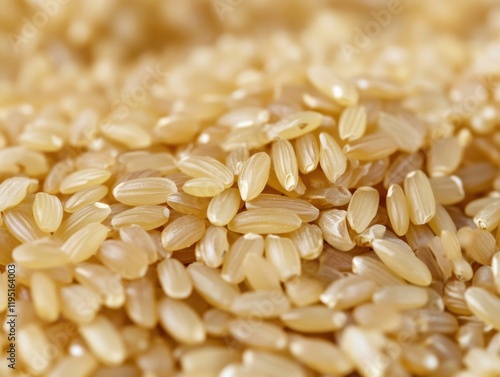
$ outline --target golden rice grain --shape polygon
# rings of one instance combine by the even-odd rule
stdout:
[[[111,224],[114,229],[118,229],[136,224],[147,231],[157,228],[168,222],[170,216],[170,212],[167,207],[161,206],[139,206],[124,211],[112,217]]]
[[[355,245],[350,236],[347,225],[347,211],[343,210],[333,209],[332,210],[324,211],[319,218],[318,224],[323,233],[323,238],[332,246],[342,251],[348,251],[353,249]]]
[[[238,213],[228,225],[229,230],[239,233],[255,233],[260,234],[281,233],[285,233],[293,231],[299,228],[302,222],[299,216],[290,210],[265,208],[260,208]]]
[[[227,237],[227,229],[222,227],[210,226],[197,244],[195,250],[197,259],[212,268],[216,268],[220,267],[229,249],[229,243]]]
[[[388,214],[393,229],[395,233],[399,236],[406,234],[409,226],[410,218],[409,211],[406,198],[402,188],[397,184],[392,184],[389,188],[387,192],[386,202]]]
[[[358,93],[355,86],[351,83],[344,80],[340,77],[333,73],[331,69],[325,66],[313,66],[308,69],[307,74],[308,78],[315,88],[332,99],[340,105],[345,106],[349,106],[356,105],[358,101]]]
[[[281,286],[280,277],[276,268],[273,264],[259,254],[257,253],[250,253],[246,255],[243,263],[244,273],[246,280],[246,285],[255,291],[264,290],[274,291],[281,290]]]
[[[235,149],[229,152],[226,159],[226,166],[232,171],[235,176],[239,176],[241,172],[244,163],[250,156],[249,150],[243,146]]]
[[[228,224],[234,217],[239,210],[241,201],[238,189],[234,188],[230,188],[213,197],[208,206],[207,211],[207,216],[209,221],[213,224],[219,226],[224,226]]]
[[[499,318],[494,314],[499,312],[500,308],[500,299],[495,295],[480,287],[469,287],[465,293],[465,298],[468,308],[482,321],[496,329],[500,329],[500,323]]]
[[[402,317],[396,309],[391,305],[384,305],[372,303],[365,303],[353,309],[353,319],[362,327],[368,329],[378,329],[384,332],[393,332],[399,330],[402,324]]]
[[[198,293],[214,306],[223,310],[227,310],[231,307],[232,303],[240,293],[237,286],[231,284],[222,279],[222,278],[218,272],[199,263],[192,263],[187,268],[193,283],[194,287]]]
[[[262,322],[256,327],[251,326],[247,320],[241,319],[231,320],[229,324],[229,331],[232,337],[233,337],[240,342],[247,345],[263,349],[274,350],[280,350],[285,348],[287,344],[287,334],[282,328],[274,324],[266,322]]]
[[[253,350],[249,349],[244,352],[243,357],[243,363],[255,370],[254,375],[266,375],[270,377],[279,377],[285,375],[291,377],[306,377],[306,373],[301,365],[286,357],[275,354],[269,352]]]
[[[166,175],[171,174],[177,171],[176,162],[175,158],[169,153],[152,153],[145,151],[135,151],[131,152],[127,152],[120,155],[117,160],[123,167],[124,173],[129,173],[147,170],[153,168],[161,173],[161,175]]]
[[[50,359],[40,363],[33,355],[43,355],[43,353],[51,344],[43,328],[39,324],[33,323],[29,323],[19,330],[17,338],[19,343],[18,353],[20,361],[25,364],[26,368],[30,371],[40,374],[48,370],[51,364],[51,360]],[[57,357],[59,352],[54,355]]]
[[[492,234],[485,230],[477,229],[473,229],[466,227],[464,227],[459,230],[457,234],[460,245],[465,251],[468,257],[484,265],[488,265],[491,263],[491,259],[496,250],[496,244],[495,239]]]
[[[432,277],[426,265],[418,259],[408,245],[396,243],[384,240],[374,240],[372,244],[373,249],[385,265],[400,277],[416,285],[428,285],[432,282]]]
[[[371,280],[382,286],[387,285],[398,285],[405,284],[403,280],[386,267],[386,265],[377,260],[373,258],[365,257],[354,257],[352,260],[352,269],[356,274],[361,276],[366,277]]]
[[[60,227],[58,229],[54,234],[55,237],[64,241],[70,238],[73,234],[87,225],[93,223],[101,223],[110,215],[111,209],[109,205],[97,202],[84,207],[63,220]]]
[[[378,123],[379,127],[390,137],[395,141],[399,149],[411,153],[415,152],[420,149],[423,143],[425,135],[418,130],[418,126],[409,122],[408,120],[400,116],[396,116],[383,112],[381,112],[379,116]]]
[[[345,325],[347,319],[346,315],[342,312],[335,311],[322,305],[312,305],[307,307],[295,308],[290,310],[280,316],[281,320],[285,325],[287,327],[295,331],[298,331],[306,333],[324,333],[333,331]]]
[[[90,288],[79,284],[72,284],[61,288],[60,290],[61,312],[65,318],[80,325],[83,324],[89,324],[94,320],[101,305],[98,294]]]
[[[446,208],[439,204],[436,204],[436,213],[434,217],[429,221],[428,225],[436,235],[440,235],[442,231],[448,231],[454,233],[458,232],[456,226]]]
[[[119,308],[125,303],[125,290],[121,279],[119,275],[114,273],[109,269],[100,264],[80,263],[75,267],[75,278],[79,283],[92,289],[98,294],[104,306],[111,308]]]
[[[70,259],[61,249],[59,244],[50,239],[45,238],[31,242],[25,243],[16,247],[13,251],[12,256],[13,260],[19,265],[27,268],[44,269],[63,266],[70,263]]]
[[[277,137],[289,140],[297,138],[309,133],[319,127],[323,120],[323,115],[317,112],[311,111],[299,111],[285,116],[275,123],[267,126],[263,131],[263,140],[272,140]]]
[[[91,204],[102,200],[107,195],[109,190],[107,186],[101,185],[91,186],[87,188],[81,190],[72,195],[64,204],[64,211],[68,213],[73,213]]]
[[[291,302],[295,305],[299,307],[303,306],[307,306],[318,302],[321,294],[323,290],[323,284],[319,280],[311,278],[304,276],[300,276],[291,280],[290,280],[285,283],[286,293]]]
[[[213,197],[219,194],[224,191],[224,187],[221,182],[215,179],[204,177],[199,178],[194,178],[186,181],[182,188],[186,193],[196,197]]]
[[[310,224],[302,224],[300,228],[292,232],[287,234],[287,235],[293,242],[296,246],[300,254],[301,258],[308,260],[317,258],[321,253],[323,249],[323,237],[321,229],[318,226]]]
[[[287,191],[291,191],[295,189],[298,183],[298,165],[292,144],[287,139],[278,138],[273,141],[271,152],[271,156],[274,169],[279,182]]]
[[[267,208],[283,209],[293,211],[300,217],[303,222],[310,222],[316,220],[319,215],[319,210],[309,203],[301,199],[271,194],[260,194],[259,196],[245,203],[246,208],[250,210],[252,209]]]
[[[347,165],[347,160],[342,150],[333,137],[323,131],[319,136],[320,146],[320,151],[319,162],[322,170],[329,181],[333,183],[346,171]]]
[[[132,124],[114,124],[112,123],[103,125],[100,129],[104,136],[113,141],[122,144],[128,148],[133,149],[139,149],[146,148],[150,146],[152,142],[152,138],[149,132],[139,126]]]
[[[410,285],[388,285],[378,289],[373,296],[374,303],[385,306],[389,306],[401,310],[406,310],[424,307],[428,303],[429,297],[428,293],[424,288]]]
[[[184,373],[196,375],[197,373],[202,374],[217,374],[227,365],[239,360],[239,355],[232,350],[226,347],[208,345],[206,346],[201,346],[197,348],[188,350],[181,355],[180,360],[181,367]]]
[[[117,201],[125,204],[134,206],[151,205],[155,205],[165,203],[170,195],[177,192],[177,188],[174,182],[166,178],[152,177],[146,177],[144,178],[137,178],[123,182],[114,187],[113,194]]]
[[[166,295],[172,298],[178,299],[187,298],[191,294],[193,287],[191,280],[184,265],[176,259],[166,258],[156,266],[159,280],[162,288]]]
[[[204,325],[206,329],[207,334],[214,336],[224,336],[229,334],[229,324],[233,317],[228,313],[219,309],[211,308],[206,311],[203,315],[203,319]]]
[[[385,175],[384,180],[384,187],[389,188],[393,184],[402,185],[406,175],[413,171],[418,170],[422,170],[424,160],[421,152],[415,152],[417,153],[407,154],[402,153],[396,157],[389,167]]]
[[[279,290],[272,291],[268,290],[258,290],[260,291],[247,292],[243,293],[234,299],[231,306],[230,311],[240,317],[253,318],[275,318],[287,312],[291,306],[287,297]]]
[[[59,318],[60,308],[60,303],[56,284],[45,272],[36,272],[31,276],[30,285],[34,308],[38,317],[47,322],[54,322]]]
[[[180,213],[187,215],[194,215],[203,218],[207,217],[207,210],[210,203],[210,198],[196,197],[183,192],[178,192],[173,194],[168,197],[167,204],[173,209]]]
[[[354,275],[350,275],[334,281],[324,290],[320,297],[321,302],[331,308],[341,310],[348,309],[366,301],[370,299],[377,287],[375,282],[364,277]]]
[[[206,332],[202,321],[198,314],[188,305],[184,302],[168,298],[163,298],[159,303],[159,314],[162,326],[168,334],[172,336],[176,340],[184,344],[198,344],[204,341],[206,337]]]
[[[243,165],[238,179],[238,185],[241,197],[245,202],[253,199],[259,195],[263,190],[269,178],[269,175],[271,163],[271,158],[265,152],[258,152],[250,157]]]
[[[178,167],[181,172],[193,178],[204,178],[202,177],[211,178],[220,181],[225,188],[229,188],[233,184],[234,178],[233,174],[225,165],[211,157],[192,156],[184,159],[178,162]]]
[[[375,132],[366,135],[357,140],[350,142],[344,146],[343,151],[348,158],[353,159],[357,159],[361,161],[370,161],[386,157],[394,153],[398,148],[397,143],[382,132]]]
[[[154,241],[148,233],[144,229],[137,225],[131,225],[131,226],[120,228],[119,233],[120,237],[124,242],[135,243],[143,249],[147,253],[148,259],[148,264],[151,264],[157,261],[158,255],[157,248]]]
[[[61,249],[69,258],[75,264],[86,260],[94,255],[106,239],[109,233],[108,228],[99,223],[90,223],[71,235],[61,247]]]
[[[453,136],[438,140],[432,145],[428,153],[427,164],[427,169],[431,177],[439,177],[446,176],[454,172],[460,164],[462,157],[463,149],[458,138]]]
[[[456,176],[447,176],[445,177],[433,177],[428,180],[430,184],[435,198],[437,202],[443,205],[450,205],[455,204],[460,202],[464,199],[465,195],[462,182],[460,178]]]
[[[125,345],[123,339],[118,331],[111,321],[102,315],[98,315],[91,323],[79,327],[79,331],[93,354],[99,361],[106,365],[119,365],[125,360],[126,354]]]
[[[352,229],[359,233],[365,230],[377,213],[379,202],[379,194],[377,190],[373,188],[364,186],[358,188],[354,193],[348,206],[346,217]]]
[[[23,177],[12,177],[4,180],[0,185],[0,196],[2,200],[0,204],[0,211],[3,211],[9,208],[15,207],[24,200],[27,195],[36,191],[39,185],[37,180]]]
[[[365,108],[359,105],[355,106],[348,107],[343,111],[340,117],[338,127],[339,131],[339,135],[342,140],[353,141],[358,139],[363,136],[366,130],[367,124],[367,116]]]
[[[59,188],[60,192],[64,194],[72,194],[78,191],[86,188],[92,186],[99,185],[107,181],[112,175],[110,171],[103,169],[88,168],[76,171],[66,176],[62,181]]]
[[[301,274],[300,255],[294,243],[290,239],[281,237],[274,235],[268,235],[265,240],[265,245],[266,259],[273,264],[278,272],[281,281],[286,281]]]
[[[294,146],[299,171],[304,174],[310,173],[316,169],[319,163],[320,149],[318,142],[315,136],[311,134],[306,134],[296,139]]]
[[[500,223],[500,201],[495,201],[486,206],[474,215],[474,222],[478,228],[490,232],[497,228]]]
[[[126,295],[125,309],[130,319],[137,325],[147,329],[155,328],[158,321],[158,314],[155,287],[149,278],[141,278],[128,283],[125,291]]]
[[[195,216],[187,215],[178,218],[167,225],[162,232],[162,243],[164,248],[168,251],[176,251],[191,246],[202,238],[205,232],[205,221]]]
[[[427,223],[435,215],[436,209],[436,203],[432,188],[426,175],[421,171],[413,171],[407,175],[404,181],[404,191],[407,199],[410,212],[410,219],[414,224],[419,225]]]
[[[166,144],[176,145],[188,142],[196,136],[199,131],[200,127],[199,121],[188,116],[179,114],[169,116],[160,118],[155,125],[154,130],[155,135],[160,139],[160,141]]]
[[[96,256],[101,262],[104,265],[112,271],[129,280],[136,279],[144,276],[147,270],[148,260],[146,252],[137,245],[117,240],[106,240],[101,246]]]
[[[26,211],[15,208],[12,209],[9,209],[3,212],[3,220],[5,226],[12,236],[13,236],[20,242],[31,242],[50,235],[39,229],[31,212]]]
[[[229,251],[224,260],[221,273],[222,278],[230,283],[237,284],[241,283],[245,277],[245,260],[249,254],[254,253],[258,255],[262,255],[264,251],[264,240],[262,236],[252,233],[248,233],[243,236],[238,238],[230,247]]]
[[[50,377],[64,377],[70,375],[77,377],[85,377],[91,375],[93,371],[97,368],[98,364],[95,358],[90,354],[82,354],[84,355],[72,356],[67,356],[62,358],[50,371],[48,375]]]

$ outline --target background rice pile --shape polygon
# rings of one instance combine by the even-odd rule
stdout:
[[[500,366],[500,9],[496,0],[403,1],[395,14],[384,1],[134,1],[51,1],[50,12],[33,1],[1,0],[0,27],[6,36],[0,45],[0,256],[1,376],[93,377],[251,377],[354,376],[499,376]],[[15,263],[17,271],[18,359],[16,372],[6,368],[7,264]]]

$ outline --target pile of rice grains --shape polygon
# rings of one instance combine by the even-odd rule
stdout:
[[[143,1],[49,1],[44,4],[3,0],[2,28],[10,33],[0,48],[3,56],[0,84],[0,259],[2,376],[93,377],[156,377],[500,376],[500,101],[500,8],[498,2],[462,0],[403,2],[367,1],[337,2],[334,7],[307,1]],[[15,371],[8,367],[9,337],[7,288],[16,285]]]

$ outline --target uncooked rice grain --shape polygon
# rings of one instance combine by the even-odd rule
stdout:
[[[500,160],[498,48],[500,12],[494,0],[405,2],[403,12],[380,1],[195,1],[91,2],[47,2],[39,10],[29,1],[9,1],[2,9],[2,28],[11,43],[0,43],[0,292],[0,314],[6,321],[0,333],[0,347],[9,357],[0,358],[0,376],[77,377],[291,377],[496,376],[500,367]]]

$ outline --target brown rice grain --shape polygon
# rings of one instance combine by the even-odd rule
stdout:
[[[241,197],[245,202],[253,199],[259,195],[264,189],[269,178],[269,175],[271,163],[271,158],[265,152],[258,152],[250,157],[243,165],[238,179],[238,185]]]

